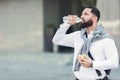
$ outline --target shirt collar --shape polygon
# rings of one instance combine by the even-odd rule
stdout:
[[[87,33],[88,39],[91,39],[93,36],[93,31],[91,31],[88,35]]]

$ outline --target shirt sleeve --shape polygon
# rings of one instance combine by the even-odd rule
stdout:
[[[55,34],[52,40],[53,43],[57,45],[67,46],[70,47],[74,47],[74,32],[69,34],[66,34],[66,33],[70,26],[68,23],[64,23],[60,25],[60,27]]]
[[[107,42],[105,44],[103,52],[104,51],[105,60],[97,61],[93,61],[93,68],[98,69],[104,69],[105,70],[110,69],[117,68],[119,64],[118,54],[116,46],[114,40],[111,39],[107,40]]]

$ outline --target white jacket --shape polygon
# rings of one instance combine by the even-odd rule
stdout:
[[[76,77],[81,80],[94,80],[103,78],[106,74],[105,74],[104,70],[109,69],[117,68],[119,64],[118,54],[116,46],[114,40],[113,40],[109,38],[105,38],[105,39],[100,40],[92,43],[90,49],[91,54],[94,59],[93,64],[93,68],[86,68],[82,66],[81,66],[79,71],[75,72],[73,70],[73,72],[75,76]],[[82,38],[81,39],[80,31],[76,31],[72,33],[68,34],[66,34],[66,32],[70,26],[70,25],[66,23],[62,23],[64,24],[61,24],[59,29],[57,31],[54,37],[53,38],[53,43],[59,45],[73,47],[74,49],[74,53],[73,68],[74,70],[75,61],[78,54],[81,49],[82,46],[84,42]],[[97,69],[101,71],[102,75],[103,76],[98,76],[95,70],[96,69]]]

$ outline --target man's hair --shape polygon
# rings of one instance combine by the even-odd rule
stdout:
[[[84,7],[86,8],[90,8],[91,9],[91,13],[92,13],[97,16],[98,19],[96,20],[99,21],[100,17],[100,11],[95,7]]]

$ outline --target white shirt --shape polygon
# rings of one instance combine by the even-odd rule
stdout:
[[[105,39],[100,40],[92,43],[90,49],[91,54],[94,59],[93,64],[93,68],[87,68],[81,65],[80,69],[79,70],[79,71],[74,72],[74,70],[73,71],[74,74],[76,78],[80,79],[81,80],[92,80],[101,79],[106,75],[104,71],[104,70],[109,69],[117,68],[119,64],[118,54],[116,46],[114,40],[113,40],[109,38],[105,38]],[[74,48],[74,52],[73,69],[74,69],[74,67],[77,56],[84,42],[82,38],[81,37],[80,33],[81,33],[80,31],[76,31],[72,33],[68,34],[66,34],[66,32],[70,26],[70,25],[66,23],[62,23],[64,24],[61,24],[59,29],[57,31],[53,39],[53,43],[59,45],[72,47]],[[96,69],[97,69],[103,74],[100,76],[98,76],[95,70]],[[88,33],[88,38],[92,38],[92,31],[89,35]]]

